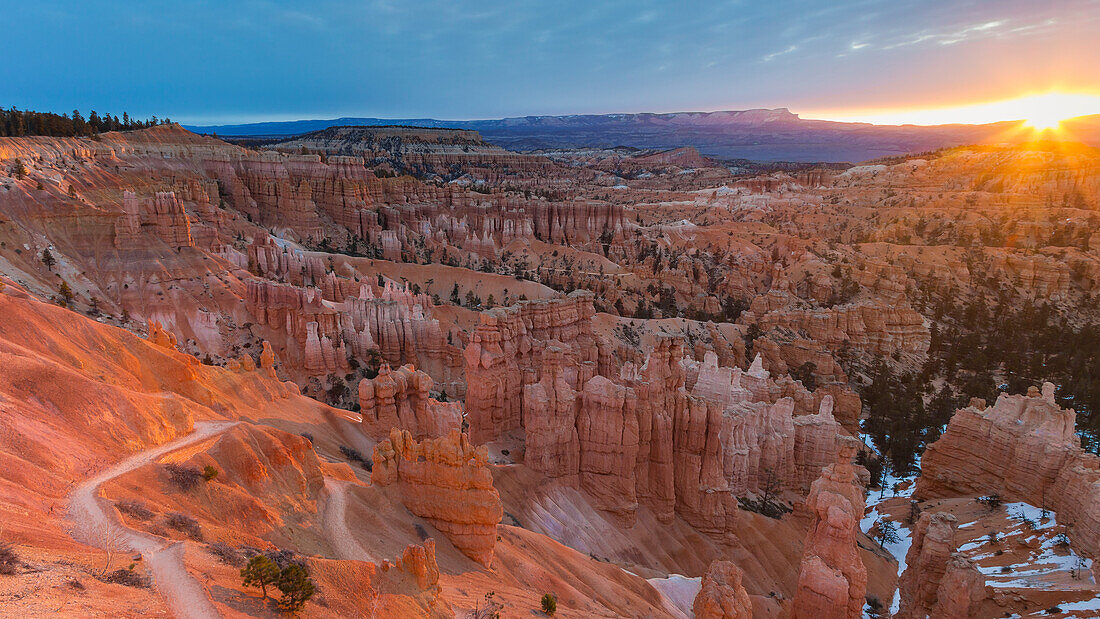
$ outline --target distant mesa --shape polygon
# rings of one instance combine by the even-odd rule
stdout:
[[[660,150],[694,147],[704,156],[719,159],[748,159],[762,161],[827,162],[853,162],[962,145],[1026,140],[1031,133],[1011,131],[1021,124],[1017,121],[977,125],[893,126],[805,119],[785,108],[732,111],[540,116],[529,116],[487,120],[440,120],[428,118],[394,119],[344,117],[330,120],[305,120],[228,125],[186,126],[192,131],[228,137],[252,137],[275,138],[298,136],[340,126],[407,128],[472,130],[491,143],[513,151],[591,147],[600,148],[627,147]],[[1100,115],[1072,120],[1075,140],[1100,147]]]

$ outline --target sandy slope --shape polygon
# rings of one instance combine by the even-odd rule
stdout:
[[[147,464],[168,453],[213,437],[235,426],[237,422],[198,422],[194,432],[164,445],[137,453],[78,486],[71,496],[69,514],[74,524],[73,535],[82,541],[106,548],[139,552],[149,567],[158,590],[165,598],[170,609],[179,617],[216,617],[220,616],[201,585],[187,573],[183,561],[183,542],[171,542],[159,537],[130,529],[122,523],[115,512],[100,495],[100,487],[107,482]]]

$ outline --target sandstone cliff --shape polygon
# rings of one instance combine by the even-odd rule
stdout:
[[[455,546],[472,559],[485,566],[491,565],[497,535],[497,525],[504,513],[487,464],[486,448],[473,446],[466,435],[455,431],[444,437],[416,442],[409,432],[394,427],[389,437],[374,446],[372,482],[382,486],[398,484],[402,500],[409,511],[425,519],[446,535]]]
[[[982,601],[988,597],[984,585],[984,578],[975,565],[964,557],[955,553],[956,549],[955,534],[958,521],[951,514],[923,512],[911,534],[912,543],[906,555],[906,568],[899,580],[900,610],[893,616],[899,619],[922,619],[929,617],[948,619],[963,619],[976,616]]]
[[[920,499],[965,494],[983,495],[996,493],[1009,500],[1019,500],[1054,510],[1060,522],[1066,524],[1075,545],[1091,557],[1100,552],[1100,459],[1082,450],[1075,432],[1075,412],[1071,409],[1062,409],[1054,402],[1054,385],[1047,383],[1040,389],[1032,387],[1027,395],[1001,394],[994,406],[983,409],[973,405],[955,412],[943,436],[926,449],[914,496]]]
[[[433,381],[427,374],[407,364],[396,370],[391,370],[388,364],[383,363],[376,378],[360,380],[358,394],[364,430],[367,434],[376,438],[383,438],[389,435],[391,429],[396,428],[407,431],[416,439],[445,436],[461,428],[462,418],[461,409],[457,403],[440,402],[429,396]]]
[[[753,615],[753,607],[748,594],[742,585],[742,570],[729,561],[717,560],[711,563],[702,579],[701,588],[694,601],[692,609],[696,619],[750,619]]]

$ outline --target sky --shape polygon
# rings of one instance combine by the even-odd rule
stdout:
[[[61,112],[75,110],[164,116],[193,125],[351,116],[393,118],[479,119],[526,115],[687,111],[786,107],[806,118],[905,120],[898,112],[970,105],[1056,91],[1100,99],[1100,0],[855,0],[664,2],[645,0],[309,0],[198,0],[126,2],[38,0],[6,3],[4,36],[0,37],[0,106]]]

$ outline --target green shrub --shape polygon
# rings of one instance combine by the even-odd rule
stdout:
[[[541,608],[544,613],[549,616],[553,616],[556,612],[557,606],[556,597],[550,593],[545,593],[541,599]]]
[[[202,475],[205,481],[210,482],[218,476],[219,472],[217,468],[211,465],[206,465],[203,470]]]

